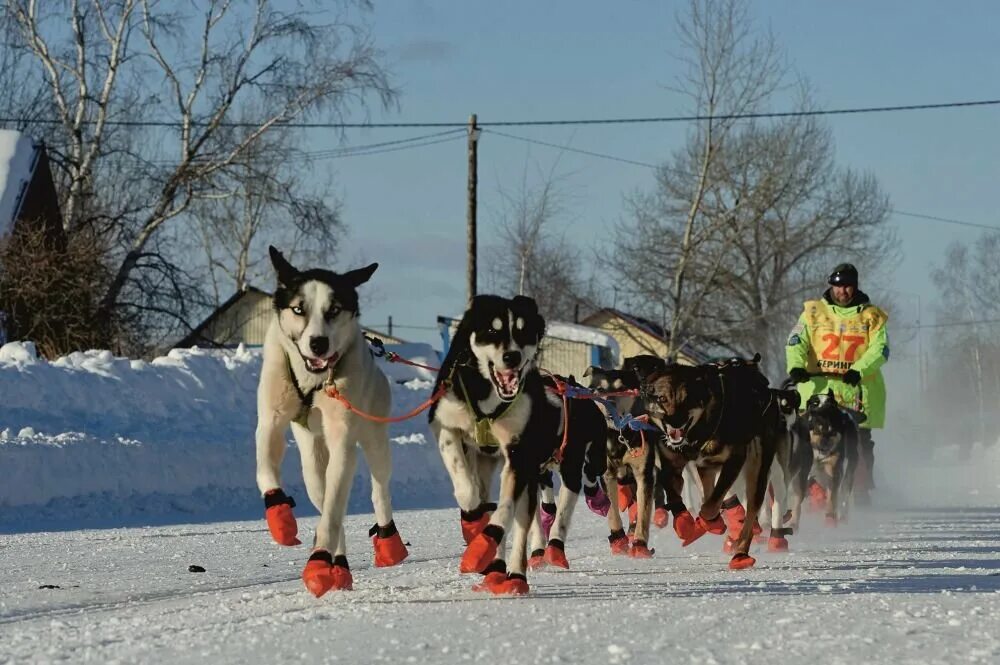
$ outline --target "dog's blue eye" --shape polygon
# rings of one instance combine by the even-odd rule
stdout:
[[[294,306],[290,308],[292,309],[290,310],[296,315],[301,316],[305,313],[304,312],[303,308],[299,306]]]

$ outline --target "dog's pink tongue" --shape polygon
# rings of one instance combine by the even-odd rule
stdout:
[[[499,377],[502,385],[505,389],[510,390],[516,386],[517,382],[517,373],[512,370],[507,370],[499,373]]]
[[[676,428],[668,427],[668,435],[671,439],[676,440],[680,440],[684,438],[685,434],[685,430]]]

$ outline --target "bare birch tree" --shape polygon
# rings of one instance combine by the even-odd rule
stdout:
[[[368,4],[346,0],[336,3],[332,20],[306,10],[301,3],[288,8],[271,0],[213,0],[181,6],[165,0],[67,0],[42,4],[34,0],[5,0],[9,47],[27,52],[44,79],[57,122],[45,132],[60,171],[64,224],[69,235],[87,226],[112,239],[111,276],[97,305],[97,317],[110,338],[118,327],[141,328],[148,311],[181,316],[177,290],[169,290],[181,275],[179,257],[165,253],[177,245],[177,225],[197,202],[223,195],[226,178],[249,166],[259,142],[282,124],[318,116],[336,121],[373,98],[386,105],[395,99],[378,51],[363,26],[351,20],[351,10]],[[251,122],[232,123],[249,104],[261,112]]]
[[[590,302],[589,283],[585,277],[580,249],[566,234],[573,223],[566,203],[565,180],[555,174],[558,161],[546,173],[538,169],[537,184],[531,184],[529,169],[525,166],[520,184],[514,189],[499,188],[501,204],[495,215],[499,238],[495,246],[489,249],[486,261],[487,278],[491,288],[501,293],[527,295],[535,299],[544,315],[555,320],[572,321],[579,304]]]
[[[769,123],[733,118],[759,111],[783,85],[785,77],[772,36],[755,37],[743,3],[733,0],[694,0],[681,28],[688,73],[680,89],[690,95],[701,118],[682,149],[657,171],[655,189],[628,197],[625,219],[617,225],[611,259],[629,308],[661,324],[667,332],[668,356],[694,340],[719,340],[748,354],[762,352],[773,374],[783,371],[781,342],[797,316],[804,294],[814,297],[834,264],[845,259],[861,263],[888,256],[896,240],[886,226],[889,204],[874,178],[836,169],[829,131],[811,117],[794,117]],[[809,92],[803,87],[799,109],[809,110]]]

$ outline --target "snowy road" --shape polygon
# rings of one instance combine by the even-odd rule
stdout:
[[[370,516],[350,517],[348,535],[356,591],[312,598],[298,579],[308,549],[283,549],[271,544],[261,521],[133,529],[0,535],[0,662],[148,662],[279,663],[291,661],[359,663],[371,662],[638,663],[992,663],[1000,660],[1000,509],[866,515],[848,527],[829,532],[812,521],[792,542],[792,555],[760,555],[756,570],[729,572],[717,540],[706,539],[683,551],[668,530],[655,533],[656,558],[643,562],[609,557],[603,522],[581,506],[567,549],[572,571],[533,573],[530,598],[486,598],[469,590],[474,578],[457,573],[461,548],[456,511],[406,511],[396,515],[402,534],[411,544],[411,560],[393,569],[371,569],[371,549],[365,536]],[[315,521],[301,520],[308,539]],[[187,572],[191,563],[205,567],[205,573]]]

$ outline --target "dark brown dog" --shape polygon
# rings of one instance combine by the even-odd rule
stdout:
[[[739,569],[753,566],[756,560],[748,555],[754,528],[765,494],[771,465],[777,450],[787,446],[787,429],[777,401],[755,361],[737,360],[695,367],[674,364],[645,356],[638,370],[644,401],[651,420],[666,434],[658,443],[662,466],[673,471],[669,474],[673,492],[679,496],[683,488],[682,469],[690,461],[698,468],[705,496],[698,518],[686,534],[680,534],[687,544],[708,532],[723,534],[727,528],[720,513],[723,501],[742,470],[746,481],[747,506],[745,520],[733,547],[734,553],[729,567]]]

